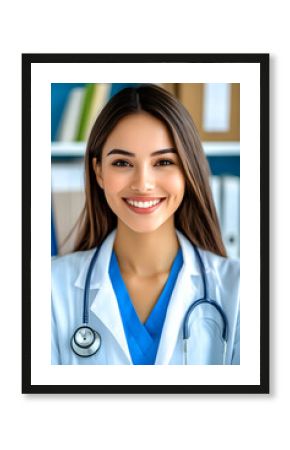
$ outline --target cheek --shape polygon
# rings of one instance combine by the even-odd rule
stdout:
[[[174,195],[178,198],[182,198],[184,193],[185,187],[185,181],[183,176],[182,173],[176,173],[169,176],[166,179],[166,183],[168,187],[168,192],[169,192],[173,195]]]
[[[124,188],[125,180],[125,179],[122,175],[118,174],[115,172],[109,169],[103,171],[103,185],[105,193],[106,194],[110,195],[110,193],[115,194],[113,193],[117,193],[120,191]]]

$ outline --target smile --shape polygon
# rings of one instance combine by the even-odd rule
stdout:
[[[123,199],[130,209],[138,213],[149,213],[155,211],[159,206],[165,198],[159,198],[149,199],[145,201],[137,200],[138,199],[123,198]]]
[[[126,202],[133,206],[140,208],[147,208],[153,206],[154,206],[160,202],[162,200],[160,199],[152,201],[148,201],[144,202],[139,201],[127,200],[126,198]]]

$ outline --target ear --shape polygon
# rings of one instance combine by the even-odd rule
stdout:
[[[99,162],[97,162],[97,158],[93,158],[92,161],[93,167],[94,173],[95,171],[96,180],[100,187],[103,189],[103,181],[102,176],[101,163]]]

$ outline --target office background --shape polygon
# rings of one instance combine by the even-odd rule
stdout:
[[[51,227],[52,239],[52,255],[69,253],[73,248],[76,230],[68,237],[80,214],[84,201],[84,176],[83,157],[88,136],[92,125],[98,113],[105,104],[113,95],[126,86],[134,86],[134,84],[96,84],[74,83],[52,83],[51,88],[51,157],[52,165],[51,169],[52,205]],[[229,256],[239,257],[240,251],[240,90],[239,84],[216,83],[212,84],[173,84],[161,84],[161,86],[175,95],[189,111],[198,129],[211,170],[211,184],[214,198],[221,226],[223,237]]]

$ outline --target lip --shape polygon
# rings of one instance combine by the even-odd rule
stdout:
[[[130,210],[138,214],[149,214],[153,212],[159,208],[165,199],[165,197],[128,197],[123,199],[124,202]],[[126,200],[139,201],[148,201],[159,200],[161,201],[157,204],[151,207],[145,208],[141,208],[135,207],[129,204],[128,204]]]
[[[161,199],[161,200],[165,198],[166,197],[161,197],[137,196],[127,197],[123,198],[124,200],[141,201],[152,201]]]

